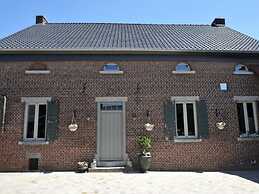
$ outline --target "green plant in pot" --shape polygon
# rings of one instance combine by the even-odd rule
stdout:
[[[140,168],[141,172],[147,172],[145,171],[149,170],[151,163],[151,155],[150,151],[152,142],[151,138],[147,136],[142,136],[138,137],[137,141],[140,147],[142,152],[139,154],[139,158]]]

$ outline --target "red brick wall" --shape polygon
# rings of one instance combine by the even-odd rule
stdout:
[[[96,110],[95,97],[110,96],[117,96],[128,97],[126,111],[127,149],[130,159],[136,162],[136,155],[139,151],[136,142],[136,137],[146,133],[143,127],[146,121],[146,111],[150,110],[151,122],[155,124],[154,130],[150,133],[153,138],[152,161],[152,169],[171,170],[204,170],[254,168],[249,161],[256,159],[259,164],[258,141],[237,141],[239,132],[236,106],[232,96],[259,96],[259,75],[233,75],[232,73],[235,62],[189,61],[192,68],[197,73],[188,75],[178,75],[172,74],[176,64],[181,61],[163,61],[159,62],[149,61],[113,61],[119,64],[124,72],[124,75],[100,75],[99,70],[108,61],[49,61],[45,63],[51,72],[49,75],[31,75],[25,74],[25,70],[30,68],[31,61],[25,62],[0,62],[0,93],[8,96],[6,119],[5,133],[0,133],[0,171],[22,171],[28,169],[28,155],[32,153],[41,153],[40,166],[41,170],[75,170],[77,161],[86,160],[91,161],[96,153]],[[163,102],[171,96],[199,96],[208,101],[209,126],[209,138],[198,143],[176,143],[167,139],[164,132],[163,109]],[[60,104],[60,125],[58,133],[58,138],[55,142],[48,145],[18,145],[18,141],[22,139],[24,116],[24,105],[21,101],[21,97],[28,97],[39,96],[49,96],[57,98]],[[224,117],[227,124],[224,130],[219,130],[215,127],[216,119],[215,108],[224,112]],[[67,127],[71,120],[73,110],[76,110],[79,129],[75,132],[70,132]],[[220,92],[218,88],[220,82],[228,82],[229,92]],[[137,114],[137,119],[133,121],[132,114]],[[257,64],[250,64],[250,68],[254,69]]]

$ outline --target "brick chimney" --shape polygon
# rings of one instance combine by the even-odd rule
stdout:
[[[47,19],[43,16],[36,16],[36,24],[47,24],[48,23]]]
[[[225,27],[225,18],[215,18],[211,25],[211,26],[216,27]]]

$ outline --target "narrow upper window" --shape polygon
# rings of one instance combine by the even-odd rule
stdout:
[[[122,71],[121,71],[119,66],[118,64],[110,63],[109,64],[105,64],[100,72],[100,73],[105,74],[121,74],[124,72]]]
[[[176,65],[176,67],[175,71],[172,72],[177,74],[178,73],[182,74],[180,73],[195,73],[195,71],[192,71],[189,64],[185,63],[180,63]]]
[[[234,74],[253,74],[253,72],[249,71],[248,67],[245,65],[241,64],[237,64],[235,65],[235,69],[233,73]]]
[[[241,103],[237,103],[237,110],[238,114],[239,126],[240,137],[250,136],[254,136],[258,134],[258,126],[257,117],[256,106],[256,102],[243,102]]]

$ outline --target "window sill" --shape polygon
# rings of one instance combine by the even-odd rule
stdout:
[[[99,71],[100,74],[122,74],[125,72],[121,71]]]
[[[245,137],[240,137],[236,139],[239,141],[259,141],[259,136],[253,136],[255,137],[249,136]]]
[[[233,75],[253,75],[254,73],[250,71],[235,71],[234,70]]]
[[[182,138],[180,138],[174,139],[174,142],[177,143],[190,143],[201,142],[202,140],[203,139],[190,138],[186,138],[180,139]]]
[[[26,69],[25,74],[50,74],[50,70],[27,70]]]
[[[19,140],[18,145],[47,145],[50,143],[48,141],[40,140],[22,140],[24,141],[20,141]]]
[[[179,71],[172,71],[173,74],[194,74],[197,72],[195,71],[184,71],[186,72],[182,71],[183,72]]]

